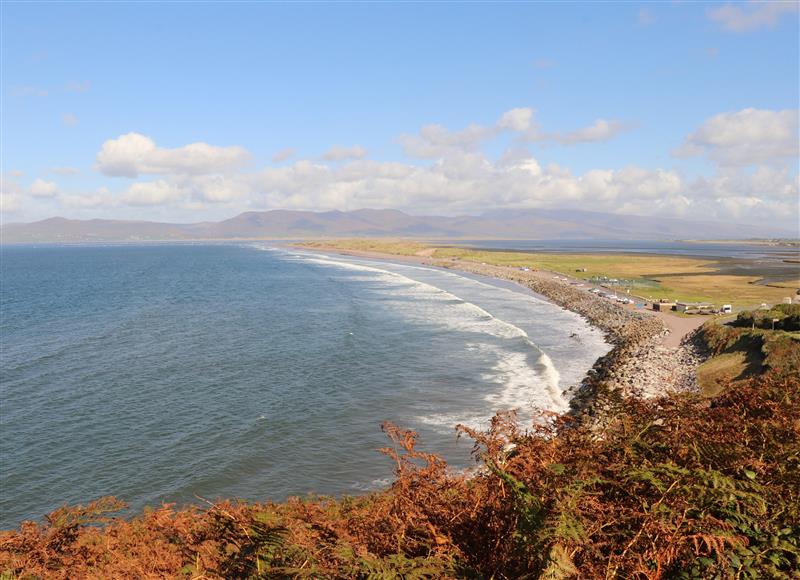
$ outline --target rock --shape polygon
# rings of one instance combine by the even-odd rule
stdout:
[[[561,306],[581,315],[592,324],[604,331],[606,338],[613,346],[612,350],[598,360],[578,387],[569,389],[573,394],[570,404],[570,413],[576,416],[590,416],[594,422],[603,422],[601,416],[610,413],[614,408],[605,399],[621,401],[628,397],[647,398],[659,397],[674,392],[693,392],[698,390],[696,376],[697,365],[706,357],[690,334],[678,348],[666,348],[660,340],[669,333],[661,320],[655,316],[625,309],[618,304],[539,272],[522,272],[514,268],[460,261],[456,264],[449,262],[435,262],[434,265],[517,282]]]

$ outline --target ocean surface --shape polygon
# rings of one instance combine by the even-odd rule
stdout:
[[[800,257],[800,248],[780,245],[740,242],[702,242],[655,240],[604,240],[588,239],[576,240],[558,239],[556,240],[461,240],[447,244],[485,249],[548,252],[632,253],[637,254],[674,255],[691,257],[724,258],[754,260],[779,260]],[[441,241],[432,243],[441,244]]]
[[[391,480],[391,461],[375,450],[388,444],[379,427],[386,419],[420,432],[422,448],[443,454],[455,468],[471,467],[470,440],[456,441],[454,425],[483,426],[496,411],[517,407],[527,422],[537,408],[564,411],[568,402],[564,394],[609,348],[601,334],[578,317],[513,284],[417,266],[304,253],[254,244],[218,244],[3,247],[0,267],[2,332],[0,343],[1,452],[0,528],[15,527],[21,519],[37,519],[64,503],[81,503],[105,495],[116,495],[136,509],[166,501],[181,504],[222,497],[284,500],[288,495],[361,493],[386,486]]]

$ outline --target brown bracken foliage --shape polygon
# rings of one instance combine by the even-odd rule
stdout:
[[[0,572],[3,578],[484,578],[488,579],[535,578],[800,578],[800,377],[767,377],[733,386],[713,401],[683,396],[650,402],[632,401],[600,431],[563,416],[543,415],[535,425],[523,430],[513,414],[497,415],[486,433],[459,426],[459,432],[474,439],[478,471],[471,476],[450,473],[441,457],[417,450],[417,434],[387,423],[383,428],[392,445],[382,451],[395,463],[396,480],[390,489],[362,497],[294,499],[282,504],[228,501],[177,510],[169,504],[129,519],[108,519],[108,514],[124,506],[112,497],[51,513],[43,523],[24,522],[19,529],[0,533]]]

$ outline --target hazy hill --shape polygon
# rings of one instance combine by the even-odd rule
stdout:
[[[506,210],[490,211],[478,216],[413,216],[397,210],[362,209],[348,212],[337,211],[317,212],[281,210],[243,213],[223,221],[188,224],[95,219],[89,220],[73,220],[57,217],[31,223],[7,224],[0,231],[3,243],[38,242],[61,242],[270,238],[352,237],[362,236],[431,238],[562,239],[738,239],[762,237],[797,237],[797,232],[777,230],[769,227],[705,221],[611,214],[572,210]]]

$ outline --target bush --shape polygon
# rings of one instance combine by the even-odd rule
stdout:
[[[773,320],[778,320],[774,324],[774,330],[795,331],[800,331],[800,304],[779,304],[768,310],[759,310],[742,312],[738,314],[735,324],[737,326],[744,327],[768,329],[773,329]]]

